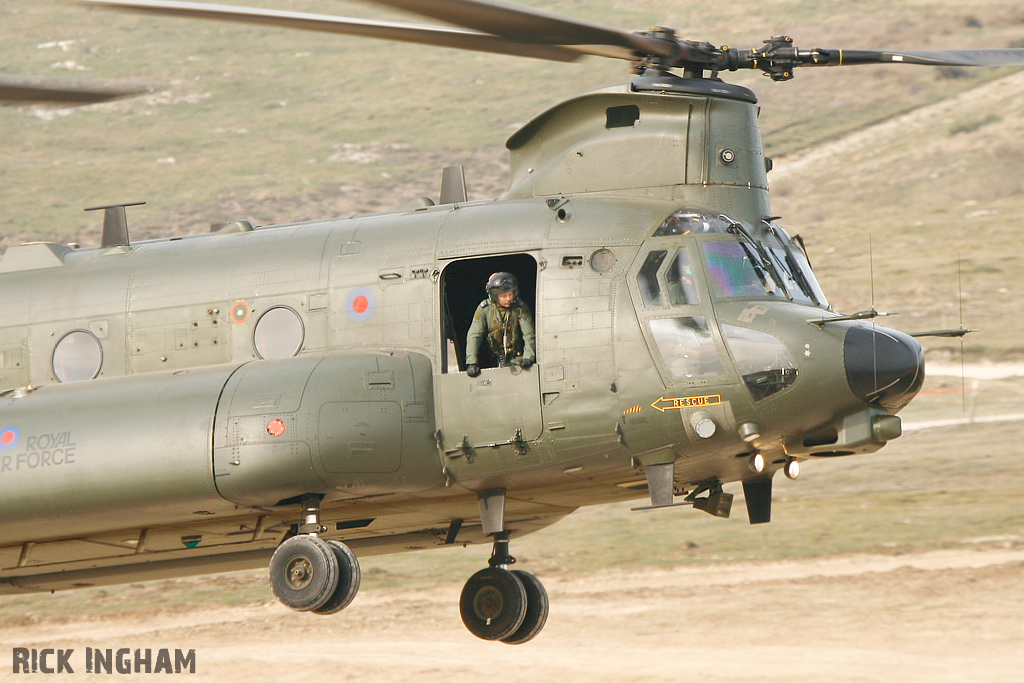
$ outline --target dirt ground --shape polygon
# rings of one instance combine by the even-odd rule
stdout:
[[[890,557],[858,555],[809,560],[604,572],[581,577],[544,578],[552,603],[548,626],[536,640],[518,647],[475,640],[462,626],[457,611],[461,580],[424,592],[365,590],[347,610],[330,618],[294,613],[274,602],[253,606],[86,620],[39,619],[33,623],[0,624],[0,652],[8,662],[14,647],[184,648],[196,650],[196,672],[189,680],[232,681],[312,681],[610,681],[710,680],[719,681],[1024,681],[1023,549],[942,551]],[[86,675],[80,665],[73,676],[47,676],[48,680],[108,680],[109,676]],[[0,670],[0,680],[11,670],[5,662]]]

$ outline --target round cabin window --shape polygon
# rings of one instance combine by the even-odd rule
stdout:
[[[102,364],[102,350],[99,340],[90,332],[83,330],[75,330],[64,336],[57,344],[54,350],[52,361],[52,368],[54,375],[58,381],[63,383],[93,379],[98,375]]]
[[[289,307],[279,306],[268,309],[260,318],[256,324],[254,331],[254,347],[259,357],[265,359],[276,359],[294,356],[298,353],[304,340],[304,329],[302,321],[298,313]]]

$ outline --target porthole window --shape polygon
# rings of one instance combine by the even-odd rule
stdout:
[[[254,347],[259,357],[265,359],[277,359],[295,356],[301,348],[304,340],[304,326],[298,313],[289,307],[278,306],[269,309],[261,316],[254,328]]]
[[[83,330],[75,330],[64,336],[57,344],[54,350],[52,361],[52,368],[54,375],[58,381],[63,383],[93,379],[98,375],[102,364],[102,350],[99,340],[90,332]]]

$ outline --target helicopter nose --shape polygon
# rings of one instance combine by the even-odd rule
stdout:
[[[863,401],[895,411],[905,406],[919,392],[924,380],[924,357],[922,347],[915,339],[903,333],[884,327],[859,325],[850,328],[845,338],[844,349],[845,368],[849,385],[855,395]]]

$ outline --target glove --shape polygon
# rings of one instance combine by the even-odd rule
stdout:
[[[535,362],[533,359],[524,357],[520,360],[519,365],[524,369],[529,369]]]
[[[475,364],[467,365],[466,373],[469,377],[474,378],[480,375],[480,369],[479,365]]]

